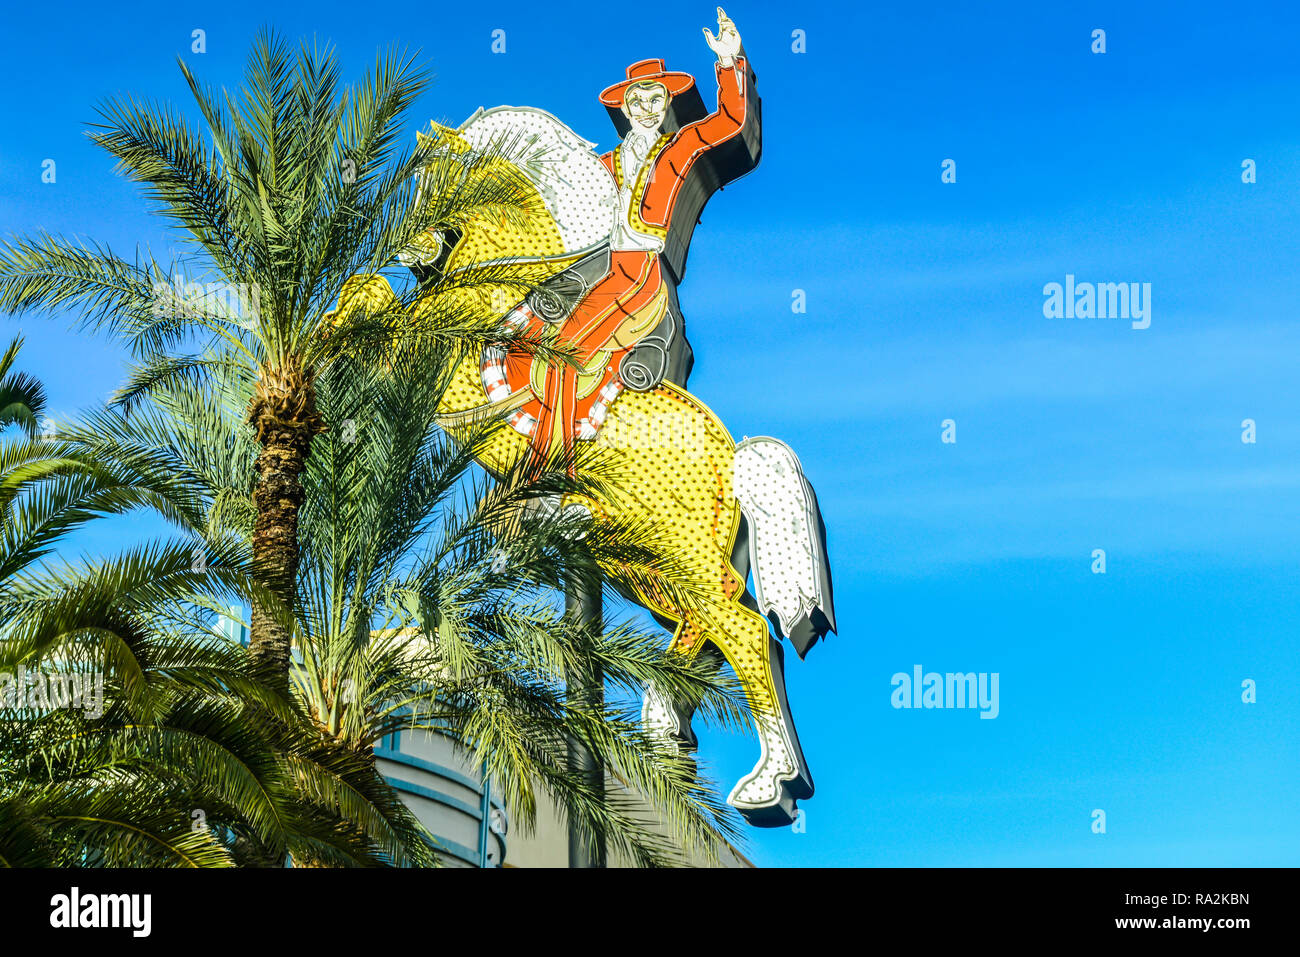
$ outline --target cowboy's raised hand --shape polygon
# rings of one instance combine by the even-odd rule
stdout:
[[[728,18],[722,8],[718,6],[718,34],[716,38],[708,28],[703,29],[706,41],[717,56],[721,65],[725,67],[731,67],[741,48],[741,39],[732,20]]]

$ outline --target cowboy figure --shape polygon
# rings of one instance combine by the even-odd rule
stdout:
[[[735,24],[718,7],[718,36],[705,28],[705,39],[717,56],[717,110],[706,115],[692,75],[665,70],[662,59],[643,60],[627,68],[625,79],[599,94],[624,138],[618,147],[600,157],[617,185],[618,210],[607,250],[602,248],[572,309],[559,318],[557,341],[571,351],[571,362],[549,362],[526,355],[511,355],[496,374],[508,382],[512,392],[530,388],[535,397],[510,417],[512,426],[530,436],[534,452],[540,459],[595,435],[622,389],[649,390],[666,380],[685,387],[692,360],[677,302],[676,287],[684,272],[686,253],[700,211],[712,192],[755,167],[761,150],[759,100]],[[545,327],[533,309],[526,324],[535,331]]]

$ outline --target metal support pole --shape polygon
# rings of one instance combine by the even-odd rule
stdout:
[[[602,627],[602,598],[599,578],[591,579],[575,575],[565,585],[565,612],[578,624],[595,631]],[[568,847],[570,868],[606,868],[606,848],[603,838],[593,840],[571,816],[569,822]],[[568,767],[571,773],[581,774],[593,789],[604,795],[604,773],[597,759],[583,743],[571,738],[568,745]],[[599,669],[587,668],[584,673],[567,675],[568,694],[578,696],[591,706],[603,705],[603,677]]]
[[[491,787],[487,762],[482,763],[482,773],[481,818],[480,824],[479,845],[480,868],[488,868],[488,849],[490,837],[491,809]]]

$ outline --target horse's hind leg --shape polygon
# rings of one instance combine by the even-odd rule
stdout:
[[[728,799],[750,822],[762,826],[781,826],[794,820],[795,801],[812,797],[813,785],[786,699],[783,645],[768,633],[766,620],[755,611],[732,604],[730,631],[715,639],[720,627],[705,634],[695,624],[685,623],[679,627],[672,648],[715,670],[729,662],[743,689],[753,715],[761,750],[759,761],[749,775],[737,784]],[[652,686],[646,689],[643,701],[643,721],[647,727],[676,742],[683,750],[694,750],[698,743],[690,724],[695,705],[675,699]]]
[[[786,700],[782,645],[769,634],[767,619],[735,602],[728,602],[722,609],[710,609],[720,620],[708,632],[709,640],[717,644],[732,667],[746,694],[761,747],[759,760],[749,774],[738,782],[729,795],[728,802],[738,809],[750,823],[759,826],[782,826],[795,821],[796,800],[811,798],[813,791],[813,782],[802,752]]]
[[[752,771],[733,788],[727,800],[751,823],[758,826],[782,826],[794,822],[796,802],[813,796],[813,782],[802,752],[786,698],[782,644],[770,635],[765,617],[733,600],[725,600],[721,607],[712,603],[708,613],[685,612],[686,619],[678,628],[670,650],[719,667],[725,662],[731,666],[745,694],[760,744],[760,756]],[[647,727],[673,740],[683,749],[692,750],[698,745],[690,724],[694,705],[673,699],[652,686],[647,688],[643,701],[643,720]]]

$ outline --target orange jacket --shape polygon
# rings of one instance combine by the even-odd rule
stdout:
[[[700,211],[712,192],[756,166],[761,152],[760,102],[754,90],[754,76],[744,56],[738,56],[730,68],[717,63],[718,107],[713,113],[672,133],[664,133],[651,149],[632,187],[634,199],[628,212],[628,225],[637,231],[666,240],[664,254],[675,279],[680,280],[684,270],[686,249]],[[621,189],[625,186],[618,148],[600,157]]]

